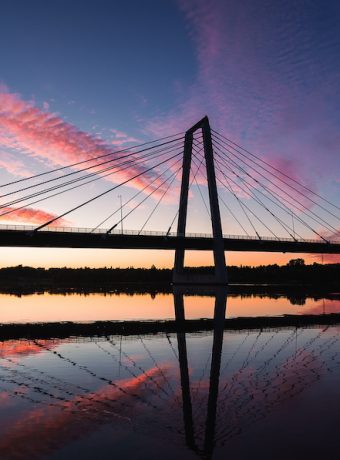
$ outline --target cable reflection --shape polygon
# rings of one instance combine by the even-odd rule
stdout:
[[[186,333],[185,296],[190,294],[190,286],[177,286],[174,290],[174,306],[177,329],[175,334],[152,336],[134,336],[123,340],[118,336],[78,338],[63,340],[23,340],[3,342],[0,348],[0,389],[3,402],[12,398],[22,410],[18,419],[6,422],[5,436],[0,440],[0,457],[8,459],[42,459],[74,440],[81,440],[104,424],[121,430],[120,424],[125,421],[124,429],[142,433],[152,438],[165,439],[177,448],[188,447],[194,454],[203,459],[213,458],[215,448],[222,448],[227,442],[270,414],[289,399],[297,396],[315,382],[326,372],[331,372],[339,368],[339,332],[338,328],[309,329],[261,330],[238,333],[224,331],[227,302],[227,289],[222,287],[210,288],[204,293],[215,298],[212,344],[208,354],[199,356],[199,378],[194,378],[189,358],[193,335]],[[88,343],[92,354],[88,356],[78,349],[80,344]],[[205,333],[197,336],[210,339],[210,334]],[[224,336],[229,338],[227,345],[223,346]],[[222,349],[226,358],[222,366]],[[78,376],[71,382],[69,375]]]

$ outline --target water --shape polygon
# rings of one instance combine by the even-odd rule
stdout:
[[[40,459],[44,460],[105,459],[223,459],[278,459],[317,458],[338,459],[340,454],[338,430],[340,423],[340,326],[223,331],[223,317],[268,315],[318,313],[340,310],[336,294],[329,295],[327,299],[306,298],[304,304],[278,294],[274,296],[228,296],[227,305],[224,295],[216,294],[216,306],[214,297],[192,296],[176,296],[176,318],[180,325],[185,311],[186,318],[212,317],[215,310],[215,329],[208,332],[185,333],[179,328],[177,333],[145,335],[119,335],[71,337],[67,338],[0,340],[0,460]],[[174,298],[171,294],[133,296],[125,294],[55,295],[45,293],[20,296],[1,295],[1,322],[112,319],[161,319],[174,317]]]
[[[156,293],[138,294],[114,293],[107,292],[99,293],[68,293],[52,294],[44,292],[25,295],[18,295],[0,294],[0,323],[32,322],[75,321],[117,320],[160,320],[174,318],[174,299],[172,293]],[[340,296],[336,293],[330,293],[327,298],[307,296],[303,294],[279,292],[269,295],[265,292],[259,295],[248,293],[244,294],[229,294],[226,315],[229,318],[247,316],[274,316],[286,314],[316,314],[340,312]],[[202,318],[212,318],[214,309],[214,297],[199,295],[187,295],[185,299],[185,315],[187,319]]]
[[[62,340],[19,340],[2,342],[0,349],[0,459],[102,459],[121,458],[129,459],[220,458],[240,459],[255,458],[339,458],[340,448],[338,429],[340,422],[340,329],[336,327],[223,333],[221,343],[215,333],[215,347],[212,355],[214,333],[179,334],[125,337],[113,336],[102,338],[91,337]]]

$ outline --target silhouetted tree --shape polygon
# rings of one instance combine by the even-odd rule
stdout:
[[[292,259],[286,264],[290,267],[300,267],[305,265],[305,263],[304,259],[300,258],[296,258],[298,259]]]

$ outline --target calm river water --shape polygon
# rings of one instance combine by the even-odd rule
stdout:
[[[4,460],[31,459],[53,460],[160,459],[283,459],[340,458],[340,442],[338,432],[340,424],[340,327],[332,326],[224,332],[217,324],[212,332],[208,332],[96,337],[73,337],[66,339],[25,339],[0,341],[0,458]],[[172,295],[88,295],[34,295],[20,297],[5,295],[0,296],[1,322],[118,319],[158,319],[174,317],[174,304]],[[335,312],[340,310],[340,302],[334,299],[306,299],[303,306],[284,298],[228,296],[226,316],[247,316]],[[186,318],[213,317],[214,298],[189,296],[185,300]]]
[[[39,293],[27,295],[18,295],[0,294],[0,323],[27,322],[74,321],[119,320],[147,320],[170,319],[174,318],[174,294],[133,294],[104,292],[84,294],[76,293],[63,293],[59,294]],[[228,294],[226,314],[228,318],[247,316],[273,316],[287,314],[316,314],[340,312],[340,295],[336,293],[330,293],[327,298],[320,297],[316,298],[294,293],[290,294],[278,293],[269,296],[264,293],[260,295],[248,294],[241,295],[233,294]],[[214,310],[214,296],[186,295],[185,300],[185,315],[187,319],[202,318],[212,318]]]

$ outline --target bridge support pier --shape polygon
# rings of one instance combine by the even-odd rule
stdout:
[[[179,209],[177,232],[179,243],[175,253],[175,259],[173,273],[173,284],[214,284],[223,285],[227,284],[227,274],[224,250],[224,245],[221,221],[216,182],[211,131],[208,117],[205,117],[186,132],[185,136],[181,187]],[[213,237],[214,275],[195,275],[186,273],[184,269],[185,247],[185,236],[187,216],[189,183],[192,155],[193,135],[197,130],[202,130],[205,162],[207,175],[210,211]]]

